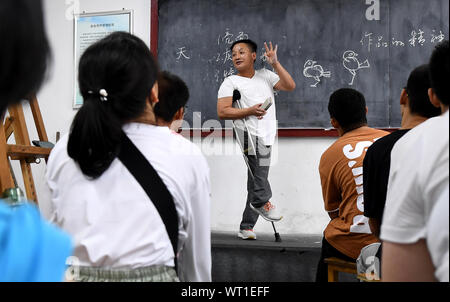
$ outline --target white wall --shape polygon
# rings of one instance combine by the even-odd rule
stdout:
[[[277,224],[277,231],[281,233],[294,234],[321,234],[330,219],[324,210],[318,168],[320,157],[333,140],[321,138],[279,138],[272,155],[272,165],[270,170],[269,179],[272,189],[273,197],[272,201],[279,209],[285,218]],[[246,189],[247,169],[242,155],[236,151],[235,155],[215,155],[207,156],[211,171],[212,193],[212,230],[238,231],[247,196]],[[255,232],[269,233],[273,232],[271,224],[260,218],[255,227]],[[226,139],[226,150],[236,144],[230,139]],[[204,153],[208,154],[209,149],[204,147]]]
[[[279,233],[288,233],[321,234],[328,221],[328,215],[324,212],[318,171],[317,169],[321,153],[335,140],[328,138],[280,138],[278,142],[278,158],[271,169],[270,178],[273,194],[273,201],[281,210],[285,218],[277,224]],[[47,24],[47,29],[53,52],[53,62],[48,80],[37,96],[50,142],[55,142],[55,135],[58,130],[63,135],[67,133],[76,111],[72,109],[73,81],[73,21],[65,16],[73,7],[73,0],[50,0],[43,0]],[[213,155],[210,149],[205,149],[211,172],[212,198],[212,230],[237,232],[246,198],[246,169],[241,155]],[[80,11],[93,12],[121,10],[122,8],[134,10],[134,33],[141,38],[149,45],[150,35],[150,0],[80,0]],[[45,163],[32,166],[42,213],[47,217],[49,209],[46,201],[49,197],[44,181]],[[261,219],[255,227],[255,232],[272,233],[271,225]],[[26,110],[31,139],[37,139],[36,131],[30,127],[32,123],[31,114]],[[225,139],[225,148],[233,148],[234,144],[230,139]],[[14,168],[19,179],[20,174],[18,165],[14,163]]]

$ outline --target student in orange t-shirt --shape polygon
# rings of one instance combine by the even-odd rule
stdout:
[[[330,257],[336,257],[348,261],[355,261],[364,246],[377,242],[377,238],[372,234],[368,222],[368,218],[364,217],[363,180],[363,161],[367,148],[377,140],[390,133],[384,131],[371,128],[367,126],[367,109],[364,96],[356,90],[347,88],[338,90],[331,95],[328,107],[332,126],[337,129],[340,138],[324,152],[320,161],[319,169],[325,208],[331,219],[325,230],[322,245],[322,250],[316,277],[316,282],[327,282],[327,265],[323,259]]]

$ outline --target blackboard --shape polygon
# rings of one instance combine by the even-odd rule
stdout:
[[[189,110],[185,118],[185,128],[208,128],[218,123],[217,108],[217,92],[224,78],[235,73],[228,48],[236,40],[250,38],[259,44],[257,68],[273,69],[263,59],[263,43],[268,40],[278,45],[278,58],[295,80],[297,87],[294,92],[279,92],[276,96],[277,116],[279,129],[331,128],[327,107],[330,94],[339,88],[346,87],[357,89],[365,95],[369,110],[368,121],[370,126],[380,128],[400,127],[401,119],[399,97],[401,90],[405,85],[410,71],[417,66],[428,62],[432,50],[442,39],[448,39],[449,0],[271,0],[158,0],[158,59],[161,69],[170,71],[184,79],[190,90]],[[359,62],[351,67],[352,53],[356,54]],[[319,78],[308,77],[319,73]]]

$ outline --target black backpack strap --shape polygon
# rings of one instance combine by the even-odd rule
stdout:
[[[175,258],[175,269],[177,272],[177,258],[178,236],[178,216],[172,195],[171,195],[166,186],[156,171],[149,162],[127,136],[124,132],[121,147],[118,157],[120,160],[139,183],[155,206],[163,221],[173,247]]]

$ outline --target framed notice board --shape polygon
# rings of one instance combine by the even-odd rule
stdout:
[[[112,33],[118,31],[124,31],[133,34],[133,10],[122,10],[120,11],[106,12],[90,13],[86,13],[75,15],[74,22],[74,92],[73,107],[78,108],[82,106],[83,100],[78,87],[78,63],[83,53],[90,45]]]

